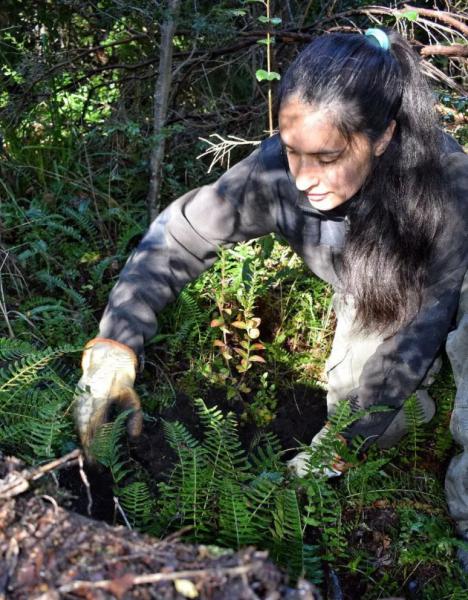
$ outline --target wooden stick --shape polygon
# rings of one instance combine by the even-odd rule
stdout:
[[[420,54],[423,56],[427,56],[438,55],[452,57],[468,57],[468,45],[456,44],[451,45],[447,46],[436,44],[432,45],[428,45],[424,46],[420,49]]]

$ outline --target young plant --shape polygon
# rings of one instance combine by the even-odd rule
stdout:
[[[256,72],[256,77],[259,82],[266,81],[268,82],[268,105],[269,133],[271,137],[274,133],[273,122],[273,112],[272,89],[271,81],[280,80],[280,74],[271,69],[271,46],[274,41],[274,39],[271,34],[271,27],[277,26],[281,24],[282,20],[280,17],[271,17],[270,0],[246,0],[246,2],[258,2],[265,7],[265,14],[258,17],[259,21],[267,26],[266,37],[257,41],[260,44],[264,44],[266,47],[267,69],[258,69]]]

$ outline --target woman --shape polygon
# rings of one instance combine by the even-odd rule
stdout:
[[[338,320],[336,337],[327,366],[329,386],[328,409],[331,414],[338,401],[347,398],[354,410],[382,404],[391,410],[370,413],[350,427],[347,436],[359,435],[385,446],[394,443],[404,432],[403,401],[424,383],[448,335],[448,348],[459,390],[452,422],[453,435],[465,452],[453,460],[447,476],[447,495],[450,509],[463,535],[468,529],[468,337],[467,220],[468,160],[458,145],[438,129],[431,94],[409,45],[397,33],[371,29],[365,34],[331,34],[318,38],[299,55],[283,77],[279,97],[279,134],[264,141],[254,153],[224,174],[216,183],[194,190],[172,203],[155,221],[122,272],[101,321],[99,337],[86,345],[75,415],[85,449],[112,402],[136,409],[128,428],[137,435],[142,427],[139,401],[133,389],[136,367],[145,341],[155,333],[156,315],[181,289],[215,261],[220,247],[274,232],[282,235],[315,273],[335,287],[334,304]],[[417,394],[427,421],[433,416],[433,403],[422,390]],[[303,454],[291,462],[301,474],[305,468]]]

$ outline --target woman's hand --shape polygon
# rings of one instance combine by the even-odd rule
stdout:
[[[88,460],[92,460],[91,444],[98,428],[107,421],[109,410],[114,403],[121,410],[134,409],[128,421],[127,428],[130,436],[135,437],[141,433],[142,427],[142,414],[140,401],[133,387],[136,373],[137,359],[132,349],[116,341],[103,338],[97,338],[87,343],[82,358],[83,375],[78,383],[75,395],[75,420],[85,454]]]

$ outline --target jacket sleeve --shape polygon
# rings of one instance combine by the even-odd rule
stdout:
[[[436,244],[433,262],[423,294],[422,304],[415,318],[395,334],[384,341],[365,365],[359,381],[359,387],[348,396],[351,406],[368,407],[375,405],[383,405],[396,408],[401,407],[405,399],[417,390],[444,343],[455,317],[462,283],[468,266],[468,157],[461,152],[450,155],[446,161],[445,170],[450,191],[444,206],[445,224]],[[350,438],[357,433],[369,438],[377,437],[383,433],[394,416],[392,412],[370,413],[349,429]]]
[[[99,327],[99,336],[117,340],[129,346],[140,356],[145,341],[153,335],[156,329],[156,314],[168,303],[175,299],[182,288],[214,263],[220,247],[261,236],[276,230],[275,198],[268,188],[268,180],[259,157],[260,149],[229,170],[215,183],[190,192],[175,201],[157,217],[121,272],[117,283],[111,293]]]

